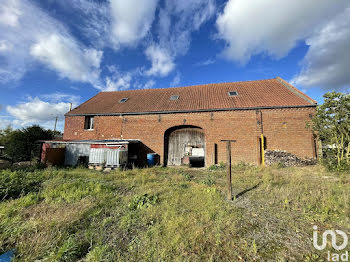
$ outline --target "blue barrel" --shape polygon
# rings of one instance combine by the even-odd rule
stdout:
[[[148,153],[147,156],[147,163],[149,166],[153,166],[156,165],[156,158],[157,154],[155,153]]]
[[[0,256],[0,262],[11,262],[14,257],[14,255],[15,249],[13,249],[1,255]]]

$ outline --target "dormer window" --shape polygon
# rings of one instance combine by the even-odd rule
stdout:
[[[172,95],[170,98],[170,100],[174,101],[179,99],[179,95]]]
[[[238,92],[236,91],[229,91],[228,94],[230,97],[234,96],[238,96]]]
[[[120,99],[119,103],[124,103],[129,99],[127,98],[124,98]]]
[[[92,116],[85,116],[84,129],[87,130],[93,130],[94,128],[94,117]]]

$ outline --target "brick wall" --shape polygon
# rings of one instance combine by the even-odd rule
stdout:
[[[206,146],[206,166],[213,164],[215,160],[214,148],[217,143],[217,158],[218,162],[225,162],[226,152],[225,143],[220,141],[226,139],[234,139],[238,141],[232,145],[232,158],[233,162],[237,162],[241,161],[253,163],[258,163],[260,150],[259,143],[259,138],[262,130],[267,142],[267,149],[272,150],[285,150],[303,158],[306,157],[315,157],[315,151],[312,136],[312,132],[306,128],[306,124],[310,119],[310,114],[314,114],[315,108],[291,108],[289,109],[266,109],[258,111],[254,110],[191,113],[117,116],[95,116],[94,121],[94,130],[84,130],[84,116],[67,116],[65,122],[64,139],[80,140],[83,139],[139,139],[151,150],[160,155],[161,163],[163,163],[164,147],[164,134],[166,130],[174,126],[187,125],[191,125],[200,127],[204,130]]]

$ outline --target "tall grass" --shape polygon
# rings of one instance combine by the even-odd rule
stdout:
[[[236,200],[231,202],[225,200],[225,172],[222,168],[209,170],[160,168],[138,169],[123,171],[115,171],[108,174],[86,169],[51,169],[29,172],[20,172],[2,171],[0,179],[0,188],[7,188],[7,194],[0,203],[0,253],[16,247],[16,261],[221,261],[255,261],[280,260],[313,261],[325,257],[323,253],[314,252],[310,239],[312,235],[312,225],[316,224],[321,228],[333,228],[349,230],[349,217],[350,175],[331,173],[320,167],[294,168],[262,168],[240,164],[233,168],[233,190]]]

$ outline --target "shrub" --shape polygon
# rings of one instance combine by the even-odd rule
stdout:
[[[208,170],[214,171],[217,170],[224,170],[226,168],[226,164],[222,162],[220,162],[219,165],[213,165],[209,166]]]
[[[145,194],[141,196],[136,196],[129,205],[129,208],[132,209],[141,209],[150,207],[156,204],[158,200],[158,196],[148,195],[149,194]]]
[[[0,173],[0,200],[12,198],[17,198],[30,192],[37,192],[40,190],[42,182],[46,179],[43,173],[39,171],[30,172],[20,171],[1,170]]]
[[[193,176],[187,173],[182,173],[182,175],[186,181],[190,181],[191,180]]]
[[[205,180],[201,181],[202,184],[209,186],[215,185],[215,181],[213,177],[212,176],[208,176]]]

